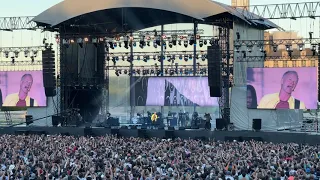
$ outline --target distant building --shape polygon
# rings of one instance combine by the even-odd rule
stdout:
[[[234,7],[239,7],[240,8],[241,7],[247,9],[249,9],[250,1],[251,0],[232,0],[231,2],[231,6]]]

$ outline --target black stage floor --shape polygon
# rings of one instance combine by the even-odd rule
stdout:
[[[0,134],[44,134],[51,135],[58,134],[80,136],[88,135],[95,136],[101,136],[109,134],[117,134],[118,136],[129,137],[144,137],[146,138],[150,137],[165,138],[175,138],[190,139],[188,138],[207,140],[212,139],[224,141],[228,141],[237,140],[239,141],[246,140],[246,141],[254,139],[255,140],[271,142],[278,143],[286,143],[290,142],[306,144],[317,144],[320,140],[320,135],[316,134],[301,133],[293,132],[270,132],[236,131],[211,131],[202,129],[184,130],[166,130],[144,129],[146,130],[138,129],[120,129],[100,128],[66,127],[2,127],[0,130]]]

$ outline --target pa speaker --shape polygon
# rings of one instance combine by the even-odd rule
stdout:
[[[26,115],[25,117],[26,121],[26,125],[29,125],[33,123],[33,116],[31,115]]]
[[[62,117],[60,116],[52,116],[52,126],[57,127],[59,124],[60,123],[62,122]]]
[[[261,119],[253,119],[252,124],[252,129],[253,129],[257,131],[261,130]]]
[[[221,97],[222,95],[222,73],[221,75],[222,67],[221,68],[222,57],[220,47],[218,43],[216,43],[211,46],[208,46],[207,50],[208,68],[208,83],[210,87],[210,96],[213,97]]]
[[[46,48],[46,49],[42,51],[42,57],[43,75],[43,82],[45,90],[45,93],[47,97],[52,97],[56,95],[56,87],[55,68],[55,51],[52,50],[52,48]]]
[[[224,128],[224,120],[221,118],[216,118],[216,129],[221,130]]]

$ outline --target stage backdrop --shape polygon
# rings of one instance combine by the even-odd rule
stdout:
[[[24,106],[19,107],[29,107],[33,105],[35,108],[36,106],[41,107],[46,106],[46,98],[43,83],[43,76],[42,71],[4,71],[0,73],[0,87],[2,94],[2,103],[1,103],[3,107],[15,107],[19,106],[15,101],[19,101],[18,94],[21,87],[22,91],[28,92],[27,97],[25,101]],[[22,77],[27,74],[29,74],[27,78],[24,78],[24,81],[22,81]],[[33,81],[32,83],[31,85],[31,81]]]
[[[208,77],[136,77],[135,82],[135,105],[138,106],[218,106],[218,98],[210,97],[210,92],[208,84]]]
[[[291,109],[303,109],[304,105],[306,109],[317,109],[317,97],[318,93],[317,82],[317,68],[313,67],[309,67],[307,68],[247,68],[247,107],[253,109],[257,108],[260,109],[288,109],[288,103]],[[295,99],[294,101],[291,97],[291,102],[284,104],[279,102],[279,96],[278,94],[282,88],[285,93],[283,94],[291,92],[291,96]],[[291,70],[291,72],[283,81],[283,75]],[[298,76],[298,81],[296,78],[295,72]],[[301,102],[297,103],[297,100]],[[282,83],[284,84],[282,87]]]

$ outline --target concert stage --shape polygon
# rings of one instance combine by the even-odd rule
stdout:
[[[188,138],[205,140],[212,139],[224,141],[226,140],[230,141],[235,140],[241,141],[242,140],[246,140],[246,141],[254,139],[255,140],[271,142],[278,143],[285,143],[292,142],[306,144],[317,144],[320,140],[320,136],[315,134],[300,133],[294,132],[264,132],[242,131],[210,131],[202,129],[178,130],[172,130],[140,129],[121,129],[99,128],[57,127],[4,127],[0,129],[0,134],[44,134],[51,135],[58,134],[80,136],[88,135],[97,136],[101,136],[109,134],[116,134],[120,136],[127,137],[142,137],[146,138],[150,137],[165,138],[175,138],[190,139]]]

